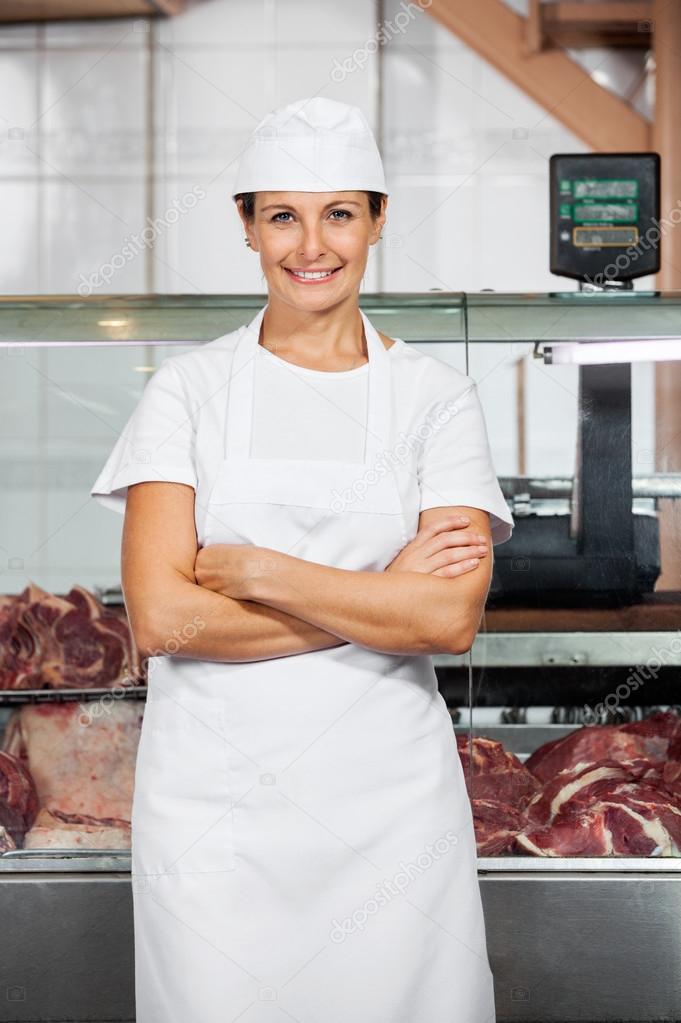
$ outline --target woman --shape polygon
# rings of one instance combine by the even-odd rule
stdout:
[[[493,470],[482,413],[471,378],[376,331],[357,303],[368,254],[385,221],[387,195],[380,156],[365,118],[357,108],[317,97],[296,102],[262,120],[241,159],[234,196],[250,248],[258,252],[268,287],[268,303],[249,324],[191,352],[167,358],[156,372],[91,492],[100,502],[125,512],[121,579],[131,626],[142,653],[150,655],[148,697],[137,760],[132,825],[137,1023],[259,1023],[291,1018],[306,1023],[491,1023],[495,1010],[477,876],[472,816],[447,708],[437,689],[431,653],[468,650],[479,626],[491,576],[490,544],[508,539],[513,523]]]

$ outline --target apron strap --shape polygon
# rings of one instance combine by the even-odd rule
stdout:
[[[249,459],[255,391],[255,368],[260,329],[267,305],[242,329],[233,356],[228,389],[224,444],[225,458]],[[377,332],[364,312],[360,310],[366,336],[369,362],[368,407],[364,464],[373,464],[381,453],[389,448],[392,434],[392,375],[388,354]]]

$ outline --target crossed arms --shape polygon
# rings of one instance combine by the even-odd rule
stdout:
[[[492,548],[488,513],[472,507],[438,507],[421,512],[418,534],[383,572],[353,571],[316,564],[274,550],[246,545],[213,545],[199,550],[195,527],[193,487],[177,483],[144,482],[129,487],[123,531],[121,573],[124,598],[135,641],[142,656],[162,654],[229,662],[260,660],[337,646],[351,642],[382,652],[400,654],[462,653],[470,648],[479,627],[492,575]],[[477,549],[478,536],[486,538],[487,552]],[[471,522],[467,528],[454,520],[464,514]],[[481,559],[474,565],[467,564],[471,556]]]

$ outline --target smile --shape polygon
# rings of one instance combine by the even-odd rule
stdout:
[[[311,284],[315,284],[332,279],[342,270],[342,267],[338,267],[332,270],[324,271],[294,271],[284,267],[288,275],[293,279],[300,283]]]

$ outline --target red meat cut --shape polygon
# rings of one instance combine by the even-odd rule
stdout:
[[[0,853],[11,851],[16,849],[16,845],[11,837],[4,827],[0,827]]]
[[[523,828],[524,820],[522,812],[508,805],[491,800],[479,799],[472,799],[471,803],[476,840],[477,854],[484,857],[504,855],[513,852],[516,834]]]
[[[83,688],[111,687],[117,683],[132,685],[141,680],[142,671],[139,657],[124,609],[107,609],[84,587],[75,585],[65,597],[56,596],[31,583],[19,595],[0,597],[0,689]]]
[[[28,769],[18,758],[7,752],[0,752],[0,852],[21,845],[26,832],[32,825],[38,811],[38,797],[35,785]],[[11,840],[12,844],[3,847],[3,833]]]
[[[539,782],[512,753],[506,751],[501,743],[484,737],[473,737],[472,754],[468,735],[457,735],[457,747],[464,771],[466,785],[472,808],[478,856],[500,855],[511,851],[514,844],[514,837],[524,825],[524,809],[527,803],[541,787]]]
[[[537,749],[525,762],[525,767],[542,782],[549,781],[562,771],[576,768],[579,764],[588,765],[604,760],[613,760],[639,766],[642,771],[652,768],[662,771],[667,760],[669,747],[681,733],[681,719],[673,711],[661,712],[639,722],[634,722],[623,725],[587,725],[562,738],[546,743]]]
[[[66,814],[86,815],[101,821],[112,819],[130,821],[136,755],[144,709],[143,701],[118,699],[105,706],[99,701],[86,704],[71,702],[27,704],[13,711],[5,734],[4,749],[19,759],[28,769],[35,783],[40,807]]]
[[[57,810],[41,809],[32,828],[25,837],[24,848],[31,849],[110,849],[114,850],[127,849],[131,847],[130,821],[107,818],[99,819],[83,814],[67,814]]]
[[[658,771],[642,771],[640,761],[635,761],[630,769],[627,764],[607,761],[565,770],[545,785],[526,807],[527,826],[514,837],[517,848],[522,852],[544,856],[681,856],[681,798],[665,788]]]

